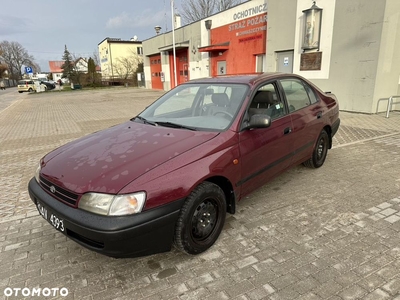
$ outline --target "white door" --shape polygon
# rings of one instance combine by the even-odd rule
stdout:
[[[289,73],[293,73],[293,59],[294,51],[286,51],[282,52],[277,52],[277,70],[278,72]]]

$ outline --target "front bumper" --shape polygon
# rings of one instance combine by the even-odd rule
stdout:
[[[113,257],[136,257],[169,251],[171,248],[175,226],[179,213],[185,199],[174,201],[169,204],[134,215],[126,216],[104,216],[98,215],[82,210],[70,207],[53,198],[52,196],[43,190],[33,177],[29,183],[28,189],[31,198],[35,205],[39,203],[46,208],[49,215],[52,214],[63,220],[64,231],[62,233],[84,247],[102,254]]]

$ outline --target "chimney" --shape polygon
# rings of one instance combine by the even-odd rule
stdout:
[[[181,16],[179,14],[175,14],[174,17],[174,25],[175,29],[180,28],[181,26]]]

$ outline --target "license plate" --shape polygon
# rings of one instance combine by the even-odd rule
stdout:
[[[60,231],[63,232],[65,231],[64,223],[63,219],[60,218],[56,215],[48,211],[48,209],[41,204],[42,203],[37,202],[37,208],[39,212],[40,215],[46,220],[55,228]]]

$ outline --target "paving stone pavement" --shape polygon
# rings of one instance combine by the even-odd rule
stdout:
[[[313,171],[299,165],[259,189],[238,204],[238,213],[227,218],[225,227],[218,241],[209,251],[197,256],[186,255],[176,250],[166,253],[134,259],[114,259],[97,254],[83,248],[56,231],[39,216],[27,193],[27,185],[40,158],[50,150],[78,137],[119,123],[135,115],[163,93],[159,91],[128,88],[114,88],[89,91],[52,92],[22,96],[0,108],[0,272],[0,299],[22,299],[22,295],[6,297],[10,289],[59,288],[69,289],[66,298],[60,295],[45,297],[49,299],[188,299],[400,299],[400,112],[392,112],[388,120],[383,114],[369,115],[341,112],[342,125],[334,139],[334,146],[322,168]]]

